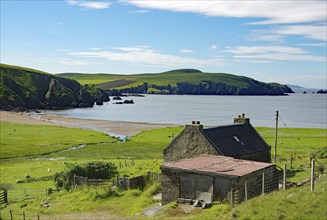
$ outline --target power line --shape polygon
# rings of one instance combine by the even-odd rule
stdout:
[[[288,128],[286,124],[282,118],[280,114],[279,113],[279,117],[283,123],[286,128]]]

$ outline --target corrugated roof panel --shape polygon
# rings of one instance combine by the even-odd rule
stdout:
[[[211,155],[204,155],[196,157],[182,160],[174,162],[165,162],[162,166],[163,168],[178,169],[193,171],[198,172],[205,172],[225,175],[238,176],[243,176],[251,173],[274,165],[275,164],[245,160],[235,159],[231,157]]]

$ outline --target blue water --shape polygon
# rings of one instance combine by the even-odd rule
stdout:
[[[321,94],[306,94],[296,93],[285,96],[205,96],[183,95],[145,95],[145,97],[123,97],[123,99],[133,99],[136,104],[127,104],[119,105],[113,104],[114,100],[101,106],[94,106],[93,108],[52,111],[44,111],[48,113],[64,116],[88,119],[113,120],[122,121],[179,124],[183,125],[191,123],[191,121],[201,121],[201,124],[210,126],[228,124],[233,122],[233,118],[240,114],[245,113],[246,117],[250,118],[251,124],[255,126],[274,127],[276,111],[279,111],[280,116],[279,121],[279,127],[327,128],[327,95]]]

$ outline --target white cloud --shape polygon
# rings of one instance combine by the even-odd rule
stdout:
[[[218,49],[218,46],[214,44],[213,43],[210,47],[210,51],[211,49],[213,51]]]
[[[179,51],[182,53],[194,53],[194,51],[189,49],[180,49]]]
[[[323,25],[295,25],[285,26],[281,26],[274,31],[274,32],[278,34],[289,35],[303,35],[307,38],[316,40],[327,41],[327,28],[326,24],[321,24]]]
[[[297,54],[302,54],[306,53],[303,49],[294,47],[278,46],[240,46],[233,49],[224,50],[224,52],[227,52],[237,54],[262,54],[270,52],[284,53]]]
[[[283,41],[285,37],[285,35],[303,35],[305,38],[310,39],[322,41],[327,41],[327,28],[326,23],[324,24],[316,24],[294,25],[284,25],[272,26],[274,27],[268,29],[252,30],[248,37],[247,35],[246,41],[267,41],[274,42]]]
[[[142,8],[168,10],[178,12],[188,12],[202,14],[208,16],[233,17],[236,18],[260,18],[264,19],[263,21],[253,22],[251,24],[277,24],[300,23],[326,21],[326,2],[322,0],[299,1],[291,0],[274,1],[270,0],[254,1],[233,1],[221,0],[217,1],[207,0],[199,1],[193,0],[185,0],[181,1],[177,0],[159,0],[155,1],[135,0],[121,0],[124,2],[135,5]]]
[[[262,63],[271,63],[274,61],[268,60],[258,60],[244,59],[236,59],[232,61],[237,62],[241,62],[245,63],[243,62],[250,63],[257,63],[261,64]]]
[[[235,58],[252,59],[274,60],[277,61],[309,61],[326,62],[326,58],[324,57],[315,56],[303,54],[292,54],[274,53],[270,53],[268,54],[264,54],[244,55],[238,55],[234,56]]]
[[[58,58],[48,57],[44,57],[39,59],[41,60],[39,61],[43,62],[54,63],[58,63],[63,65],[76,66],[83,66],[88,65],[101,64],[101,62],[94,62],[79,60],[64,58]]]
[[[131,11],[127,12],[129,13],[131,13],[134,14],[132,13],[137,14],[142,14],[150,12],[150,10],[133,10]]]
[[[163,54],[146,46],[138,46],[134,47],[117,47],[112,49],[119,51],[97,51],[77,52],[69,53],[73,56],[84,57],[105,59],[113,61],[120,61],[138,65],[145,65],[165,67],[192,67],[215,66],[220,66],[224,65],[223,59],[214,58],[210,59],[202,59],[190,58],[173,55],[167,54]]]
[[[316,47],[326,47],[327,46],[327,42],[325,43],[310,43],[298,44],[301,46]]]
[[[233,49],[233,48],[223,51],[226,52],[236,54],[233,57],[238,60],[242,60],[242,62],[253,62],[253,60],[260,60],[265,62],[274,61],[307,61],[326,62],[326,57],[315,56],[307,54],[307,52],[300,48],[280,46],[241,46]]]
[[[71,52],[73,50],[65,49],[57,49],[57,51],[62,52]]]
[[[96,50],[94,51],[103,50],[101,48],[93,47],[88,49],[92,50]]]
[[[110,7],[111,3],[107,1],[90,1],[74,0],[66,0],[67,3],[71,5],[74,5],[91,9],[105,9]]]
[[[280,34],[274,33],[274,31],[273,30],[261,29],[259,30],[252,30],[250,35],[246,37],[246,40],[249,41],[258,41],[275,42],[279,42],[284,40],[284,36]]]

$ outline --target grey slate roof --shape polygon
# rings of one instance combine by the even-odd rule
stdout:
[[[237,123],[232,124],[204,129],[203,128],[203,132],[206,137],[212,144],[222,155],[234,157],[238,157],[238,156],[267,150],[269,147],[267,144],[252,126],[251,124],[243,123],[245,124]]]

